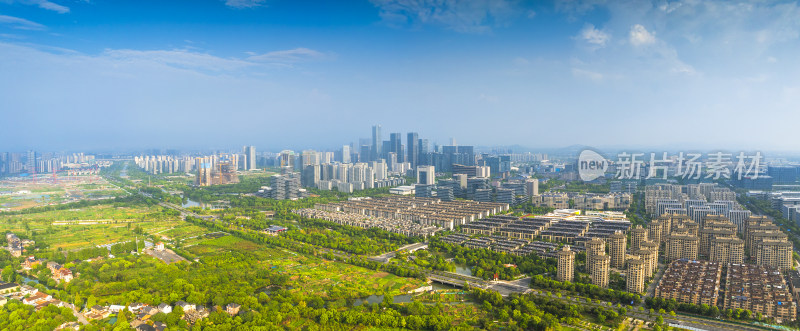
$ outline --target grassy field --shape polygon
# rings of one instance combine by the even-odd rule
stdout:
[[[91,220],[137,220],[144,221],[159,217],[162,207],[148,207],[144,206],[128,207],[116,207],[112,205],[100,205],[83,208],[51,211],[29,214],[13,215],[6,216],[0,214],[0,222],[12,219],[19,220],[42,221],[47,221],[51,222],[62,221]]]
[[[71,250],[131,240],[135,238],[134,228],[141,228],[145,233],[152,234],[171,231],[176,228],[186,234],[193,230],[204,230],[183,221],[175,217],[166,217],[161,214],[161,207],[116,207],[112,205],[99,205],[79,209],[52,211],[31,214],[0,216],[0,234],[9,231],[30,236],[37,242],[48,244],[51,248]]]
[[[39,175],[36,182],[27,177],[16,177],[0,181],[0,191],[13,192],[15,194],[0,196],[0,209],[19,210],[32,207],[57,204],[85,199],[98,199],[125,195],[125,192],[110,184],[99,176],[59,176],[58,180],[54,182],[50,176],[43,176]],[[23,190],[31,193],[22,194]]]
[[[185,222],[178,220],[166,220],[168,221],[147,222],[119,223],[88,224],[82,225],[77,224],[53,225],[48,222],[35,221],[29,223],[30,230],[26,230],[23,223],[14,223],[0,222],[0,232],[10,231],[16,233],[30,235],[36,242],[48,244],[50,248],[72,250],[132,240],[137,237],[133,230],[137,227],[141,228],[147,233],[154,233],[184,224]],[[142,239],[141,234],[138,238]]]
[[[235,252],[254,255],[259,262],[251,267],[274,270],[287,275],[290,281],[291,292],[299,292],[324,298],[344,296],[354,298],[364,297],[369,295],[385,293],[389,295],[401,294],[413,289],[426,285],[424,281],[400,277],[383,272],[378,272],[337,262],[327,261],[319,258],[302,256],[293,252],[271,248],[231,236],[226,236],[214,239],[205,239],[193,246],[185,248],[191,253],[200,257],[202,263],[203,257],[229,252]]]

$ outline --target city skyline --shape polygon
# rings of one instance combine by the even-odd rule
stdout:
[[[597,146],[682,146],[693,148],[797,149],[797,143],[784,137],[799,119],[796,81],[800,68],[790,60],[798,57],[799,10],[795,2],[666,2],[596,3],[587,1],[523,2],[497,1],[438,3],[379,0],[343,4],[272,1],[204,1],[189,7],[166,2],[140,6],[126,2],[0,1],[0,71],[0,96],[4,101],[4,120],[13,124],[0,132],[0,149],[92,150],[159,147],[210,148],[266,143],[287,148],[319,148],[318,141],[353,141],[352,129],[382,123],[384,132],[418,132],[443,145],[451,136],[466,145],[520,145],[534,147],[555,147],[582,144]]]

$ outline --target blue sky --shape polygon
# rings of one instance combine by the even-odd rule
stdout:
[[[336,147],[369,136],[370,124],[381,123],[384,133],[414,131],[441,143],[454,136],[461,144],[548,147],[572,145],[798,150],[800,143],[793,136],[800,120],[800,10],[794,1],[576,1],[436,0],[308,1],[252,0],[207,1],[0,0],[0,114],[5,124],[0,132],[0,150],[146,148],[225,148],[252,144],[263,150]]]

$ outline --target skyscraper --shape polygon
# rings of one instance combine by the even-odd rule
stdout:
[[[371,160],[377,160],[382,154],[382,144],[381,125],[374,125],[372,128],[372,137],[371,156]]]
[[[414,132],[409,132],[407,135],[407,151],[408,155],[406,160],[411,164],[411,167],[416,167],[419,163],[419,158],[420,150],[418,134]]]
[[[397,162],[404,162],[404,156],[402,152],[403,148],[402,141],[402,133],[391,133],[390,136],[389,147],[390,147],[388,151],[384,151],[384,153],[392,152],[396,153],[397,157]]]
[[[341,153],[342,153],[341,163],[350,163],[351,161],[351,155],[350,146],[348,145],[343,145]]]
[[[29,172],[35,172],[36,161],[37,157],[37,152],[31,150],[27,152],[27,157],[26,170]]]
[[[251,170],[256,169],[256,154],[255,147],[253,146],[244,146],[243,148],[243,152],[245,156],[245,160],[244,169],[247,170]]]
[[[416,174],[417,174],[417,184],[431,185],[435,185],[435,166],[418,166]]]

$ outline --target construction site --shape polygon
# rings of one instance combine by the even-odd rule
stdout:
[[[127,193],[108,182],[99,175],[99,167],[94,166],[85,168],[67,169],[62,171],[45,174],[28,174],[7,178],[0,180],[0,211],[11,211],[40,206],[55,205],[86,200],[95,200],[110,199]]]

